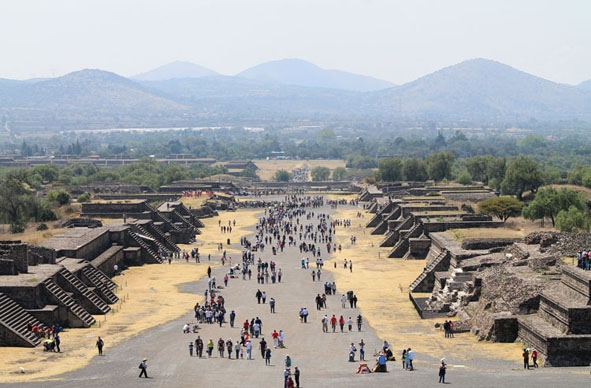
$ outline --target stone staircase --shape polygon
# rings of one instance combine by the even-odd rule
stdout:
[[[518,316],[518,336],[524,344],[534,347],[545,356],[545,364],[553,366],[587,366],[591,357],[591,273],[573,266],[564,265],[562,269],[561,281],[557,288],[550,292],[544,291],[540,294],[539,307],[537,313]]]
[[[0,293],[0,346],[35,347],[41,343],[42,339],[26,328],[28,323],[34,326],[46,327],[23,308],[3,293]],[[6,335],[1,333],[8,330]]]
[[[409,287],[409,292],[429,292],[433,290],[429,287],[428,283],[434,283],[435,272],[442,269],[438,267],[440,267],[446,259],[449,259],[449,251],[443,249],[436,258],[430,262],[420,275],[413,281]]]
[[[146,253],[148,257],[147,263],[162,263],[164,262],[162,258],[158,257],[157,253],[146,244],[141,237],[137,235],[134,231],[130,230],[128,230],[129,235],[138,245],[140,247],[145,250]]]
[[[169,250],[175,252],[180,252],[181,250],[172,239],[163,232],[162,231],[159,227],[155,226],[153,223],[149,223],[144,226],[149,227],[149,230],[142,226],[141,227],[146,230],[152,235],[156,234],[160,237],[161,241],[165,241],[165,245],[168,249]]]
[[[412,217],[409,217],[399,225],[394,232],[398,232],[400,237],[398,241],[394,246],[387,257],[392,258],[403,258],[409,250],[409,238],[418,236],[414,235],[420,230],[422,234],[422,225],[419,223],[413,223]],[[407,230],[403,229],[409,227],[411,228]]]
[[[93,316],[69,295],[54,282],[52,278],[48,278],[42,283],[50,297],[55,300],[56,304],[66,307],[68,309],[68,313],[72,315],[74,319],[68,319],[68,326],[73,327],[89,327],[96,322]]]
[[[160,212],[148,203],[146,202],[145,204],[146,208],[150,211],[157,220],[153,220],[156,221],[160,221],[166,223],[170,228],[175,230],[179,232],[182,230],[176,226],[173,221]]]
[[[166,252],[170,251],[167,246],[162,243],[148,231],[140,225],[136,224],[130,224],[131,229],[140,237],[145,236],[151,239],[150,243],[146,242],[146,244],[151,245],[152,250],[157,251]]]
[[[99,297],[71,272],[65,268],[64,268],[58,272],[58,276],[62,279],[58,279],[58,283],[63,283],[67,286],[61,288],[63,289],[72,292],[79,301],[79,303],[83,305],[88,312],[92,314],[107,314],[111,309],[106,302]]]
[[[113,304],[117,303],[120,299],[111,291],[116,288],[116,284],[110,280],[107,276],[97,269],[90,264],[82,268],[82,275],[90,286],[95,287],[95,293],[98,289],[98,292],[105,301],[109,304]],[[105,278],[110,282],[107,282],[103,279]]]

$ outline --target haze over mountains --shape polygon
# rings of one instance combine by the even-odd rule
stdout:
[[[263,124],[306,120],[318,122],[348,120],[430,120],[447,121],[464,120],[502,123],[531,120],[591,120],[591,88],[588,81],[576,86],[559,84],[528,74],[498,62],[482,59],[469,60],[440,70],[400,86],[370,77],[333,70],[326,70],[297,58],[263,63],[233,76],[224,76],[204,67],[184,62],[176,62],[128,79],[109,72],[98,70],[83,70],[56,78],[21,81],[0,79],[0,104],[1,126],[15,132],[68,130],[102,128]]]

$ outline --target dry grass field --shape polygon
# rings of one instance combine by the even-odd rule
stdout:
[[[328,167],[332,171],[338,167],[345,167],[345,160],[269,160],[261,159],[252,161],[259,167],[259,171],[256,172],[263,181],[271,181],[276,171],[282,169],[290,172],[294,169],[304,167],[306,164],[310,170],[315,167]]]

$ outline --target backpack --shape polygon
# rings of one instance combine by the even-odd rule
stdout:
[[[140,363],[138,367],[140,370],[142,367],[142,363]]]

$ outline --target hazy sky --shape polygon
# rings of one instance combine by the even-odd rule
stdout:
[[[100,68],[128,77],[177,60],[193,62],[227,75],[233,75],[247,68],[267,61],[286,58],[299,58],[328,69],[336,69],[372,76],[400,84],[461,61],[479,57],[496,60],[532,74],[557,82],[575,84],[591,78],[591,1],[546,0],[300,0],[10,0],[2,0],[0,6],[0,78],[25,78],[57,76],[85,68]]]

